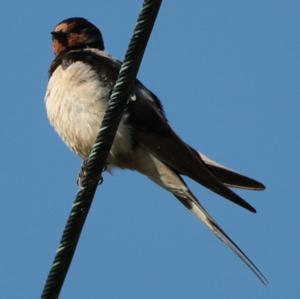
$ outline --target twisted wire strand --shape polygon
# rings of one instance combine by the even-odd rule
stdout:
[[[82,186],[77,194],[68,219],[55,257],[47,278],[41,297],[43,299],[58,299],[62,287],[74,254],[86,218],[90,208],[103,170],[115,135],[124,110],[126,106],[135,81],[140,64],[149,38],[157,16],[162,0],[144,0],[143,6],[126,53],[125,58],[120,70],[118,79],[113,89],[103,121],[95,143],[90,154],[85,166],[85,174],[82,181]]]

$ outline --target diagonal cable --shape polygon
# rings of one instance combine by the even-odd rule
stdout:
[[[113,89],[103,121],[98,135],[85,166],[85,175],[82,181],[82,188],[78,191],[68,219],[54,260],[46,281],[41,297],[43,299],[57,299],[61,290],[75,251],[81,232],[95,193],[111,147],[115,135],[124,110],[133,87],[142,58],[149,38],[157,16],[162,0],[144,0],[143,6],[138,18],[125,58],[120,70],[118,79]]]

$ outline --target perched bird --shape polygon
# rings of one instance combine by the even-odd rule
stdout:
[[[108,168],[118,168],[135,170],[145,175],[160,186],[169,191],[187,208],[198,218],[220,239],[226,244],[238,255],[263,283],[267,282],[266,278],[255,265],[229,237],[203,207],[185,183],[181,175],[187,176],[214,192],[252,212],[256,212],[254,208],[228,187],[232,187],[255,190],[261,190],[265,188],[263,184],[227,168],[215,162],[182,141],[169,125],[161,103],[157,97],[137,79],[127,107],[124,113],[107,160]],[[47,112],[50,122],[65,143],[84,160],[87,158],[94,143],[104,115],[112,88],[117,78],[121,63],[104,51],[104,44],[100,30],[90,22],[83,18],[76,17],[67,19],[59,23],[52,32],[52,46],[55,56],[49,70],[49,80],[45,98]]]

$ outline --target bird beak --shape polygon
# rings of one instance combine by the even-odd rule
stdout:
[[[51,33],[52,37],[57,39],[61,38],[65,38],[67,34],[65,32],[59,31],[52,31]]]

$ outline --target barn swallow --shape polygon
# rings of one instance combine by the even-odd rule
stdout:
[[[170,127],[161,103],[157,97],[137,79],[125,111],[123,115],[107,160],[108,169],[117,168],[135,170],[145,175],[157,184],[170,192],[220,239],[236,253],[265,285],[268,281],[257,267],[243,252],[238,246],[222,229],[203,207],[184,181],[182,176],[187,176],[214,192],[242,207],[252,212],[256,212],[252,206],[228,187],[256,190],[266,189],[263,184],[255,180],[240,174],[212,160],[183,141]],[[121,62],[109,55],[105,50],[101,32],[95,25],[83,18],[74,17],[64,20],[57,25],[52,32],[52,46],[55,57],[49,69],[49,80],[45,98],[47,112],[50,122],[65,143],[85,161],[88,157],[100,127],[112,89],[117,79],[120,68]]]

